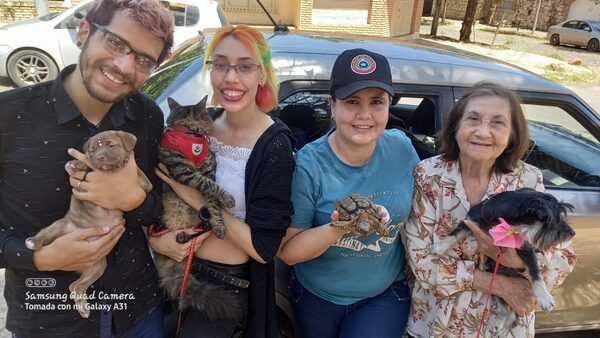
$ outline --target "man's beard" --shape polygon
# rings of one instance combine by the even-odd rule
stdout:
[[[84,86],[89,95],[95,99],[103,103],[116,103],[120,101],[131,94],[136,91],[137,88],[131,88],[131,90],[121,94],[115,97],[111,96],[104,95],[99,91],[94,89],[92,77],[91,73],[94,66],[90,62],[89,58],[87,54],[88,49],[89,39],[84,43],[79,57],[79,61],[80,71]]]

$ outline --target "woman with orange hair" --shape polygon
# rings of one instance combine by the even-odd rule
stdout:
[[[232,315],[227,318],[211,318],[199,310],[186,311],[180,337],[228,337],[243,328],[245,337],[278,337],[275,299],[273,259],[286,232],[293,211],[290,199],[294,166],[291,132],[281,121],[272,119],[266,113],[277,106],[278,88],[272,64],[269,46],[260,32],[246,25],[224,27],[218,30],[206,51],[206,65],[202,74],[209,73],[213,92],[212,105],[224,108],[215,115],[214,129],[210,136],[210,149],[215,153],[217,162],[216,182],[235,198],[236,206],[224,211],[223,216],[228,235],[222,240],[214,236],[200,235],[192,266],[192,276],[207,280],[230,290],[241,306],[230,309]],[[180,261],[187,255],[189,244],[177,244],[174,235],[150,238],[150,245],[155,251]],[[188,204],[198,210],[206,203],[205,196],[190,187],[177,183],[157,169],[157,173]]]

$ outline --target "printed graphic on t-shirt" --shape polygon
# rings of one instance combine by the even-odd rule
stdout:
[[[398,205],[400,192],[396,191],[381,191],[367,196],[375,203],[386,207],[391,218],[391,222],[387,226],[389,230],[390,237],[384,237],[377,233],[373,233],[367,236],[359,236],[350,231],[344,235],[339,241],[331,246],[347,250],[340,250],[339,255],[346,257],[352,256],[356,257],[375,256],[386,254],[390,249],[390,245],[394,243],[397,239],[400,226],[408,216],[402,213],[407,211]]]

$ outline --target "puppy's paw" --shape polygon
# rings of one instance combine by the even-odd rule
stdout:
[[[90,310],[88,306],[87,305],[87,301],[83,300],[84,301],[76,301],[76,308],[82,318],[88,318],[90,314]]]
[[[448,251],[452,245],[454,243],[451,241],[446,239],[438,242],[430,246],[430,253],[433,254],[437,255],[442,254]]]
[[[554,301],[553,297],[546,288],[542,281],[537,281],[533,283],[533,289],[535,297],[537,302],[544,311],[549,312],[554,308]]]
[[[30,237],[25,240],[25,244],[27,248],[34,251],[38,249],[39,249],[40,245],[35,241],[34,237]]]
[[[78,160],[70,160],[72,161],[68,161],[65,165],[65,168],[68,169],[74,170],[83,171],[87,170],[87,166],[85,163]]]

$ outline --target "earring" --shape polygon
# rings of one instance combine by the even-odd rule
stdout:
[[[79,41],[77,41],[76,45],[78,46],[76,47],[81,47],[82,43]]]

